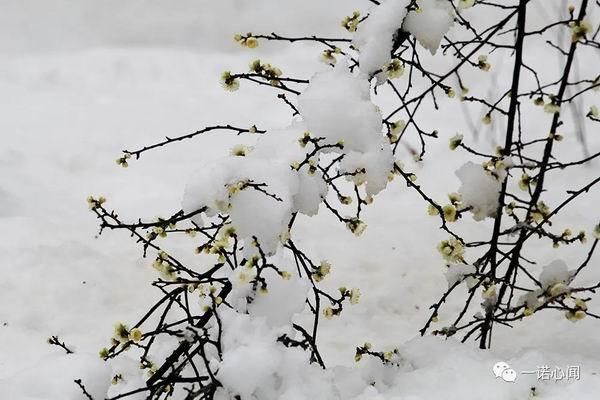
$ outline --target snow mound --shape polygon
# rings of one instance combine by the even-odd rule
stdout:
[[[223,357],[218,370],[217,377],[224,386],[216,392],[215,399],[229,399],[236,395],[240,396],[241,400],[261,399],[270,400],[280,399],[295,400],[305,399],[330,400],[340,399],[333,381],[333,373],[322,369],[316,364],[310,364],[307,352],[297,348],[287,348],[275,340],[283,333],[270,328],[264,318],[253,317],[225,309],[221,314],[223,325]]]

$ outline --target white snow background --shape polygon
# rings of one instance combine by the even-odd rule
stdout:
[[[180,208],[183,189],[199,162],[220,158],[241,140],[233,135],[217,133],[146,155],[123,170],[114,163],[123,148],[134,148],[219,123],[276,128],[290,124],[289,111],[272,91],[243,82],[238,93],[225,92],[218,82],[222,70],[245,71],[250,60],[260,57],[292,75],[306,77],[329,68],[319,62],[319,47],[262,42],[255,51],[238,47],[231,38],[235,32],[261,32],[343,34],[338,22],[357,8],[367,10],[369,2],[300,0],[225,1],[0,0],[0,304],[0,400],[78,400],[84,398],[72,380],[80,377],[99,400],[106,395],[106,384],[114,372],[104,366],[96,352],[109,341],[115,321],[134,321],[157,294],[148,284],[156,277],[148,259],[142,259],[139,247],[124,232],[108,232],[97,238],[98,226],[85,201],[87,195],[104,195],[122,218],[158,217]],[[397,180],[379,195],[366,212],[367,231],[358,239],[326,213],[299,221],[296,240],[316,259],[328,259],[334,267],[324,284],[334,289],[341,285],[361,288],[361,302],[320,325],[321,350],[328,366],[353,366],[354,348],[368,340],[378,349],[398,348],[410,366],[387,380],[387,389],[370,387],[358,399],[528,399],[530,386],[536,386],[539,399],[596,399],[600,390],[600,323],[590,317],[573,325],[561,313],[543,312],[516,324],[514,329],[495,327],[492,350],[480,351],[472,344],[418,335],[431,305],[447,286],[444,263],[434,246],[446,237],[438,228],[438,219],[427,216],[426,206],[415,193]],[[459,131],[474,141],[455,99],[441,99],[442,111],[431,116],[430,125],[439,129],[441,140],[429,144],[425,162],[417,166],[407,161],[429,193],[440,200],[461,185],[453,171],[472,159],[462,151],[448,152],[447,140]],[[582,379],[572,382],[540,382],[530,375],[519,375],[514,385],[495,378],[491,366],[503,360],[518,372],[544,366],[580,365]],[[596,222],[600,193],[597,188],[558,216],[554,228],[590,231]],[[580,264],[587,248],[576,244],[555,251],[549,242],[540,241],[528,256],[539,261],[538,269],[559,257],[569,265]],[[577,189],[599,174],[597,161],[573,174],[554,174],[550,183],[560,189],[546,195],[549,202],[561,200],[567,189]],[[581,150],[573,132],[565,132],[558,152],[566,161],[581,158]],[[488,237],[491,228],[490,219],[479,223],[464,217],[458,230],[472,237]],[[492,150],[502,126],[480,126],[477,145]],[[508,79],[511,60],[496,60],[491,72],[496,80]],[[71,356],[45,343],[49,335],[59,335],[76,353]],[[439,327],[449,322],[460,303],[457,297],[441,310]],[[579,279],[592,283],[600,278],[596,257]],[[587,138],[592,154],[600,148],[599,132],[589,130]],[[598,55],[579,66],[592,72],[600,63]],[[341,393],[353,392],[351,378]],[[193,257],[192,249],[180,246],[179,251]],[[600,304],[597,300],[588,303],[591,310]],[[538,9],[535,18],[543,18],[544,10]]]

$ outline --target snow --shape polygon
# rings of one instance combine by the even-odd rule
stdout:
[[[468,287],[471,288],[476,280],[468,277],[467,275],[476,273],[476,269],[474,265],[460,264],[450,264],[445,274],[446,279],[448,283],[448,289],[454,285],[458,282],[462,282],[466,278]]]
[[[308,283],[304,280],[293,274],[290,267],[290,274],[293,275],[288,279],[284,279],[272,270],[266,272],[265,277],[268,289],[268,293],[256,296],[248,308],[250,315],[266,318],[265,319],[268,325],[275,328],[289,325],[295,315],[300,313],[304,310],[305,304],[309,289]],[[273,304],[278,304],[274,308]],[[289,262],[290,266],[293,264]]]
[[[450,29],[454,22],[454,18],[452,6],[445,0],[417,0],[418,10],[409,12],[404,21],[402,28],[413,35],[423,47],[430,51],[433,56],[436,52],[444,36]]]
[[[263,158],[270,161],[275,153],[288,167],[293,163],[301,161],[305,156],[306,150],[299,146],[298,140],[303,136],[306,131],[306,126],[302,123],[295,123],[285,129],[275,129],[269,134],[261,136],[259,142],[254,151],[254,156]],[[328,189],[323,180],[321,172],[317,171],[312,175],[308,173],[308,168],[304,167],[298,171],[295,171],[298,187],[292,195],[292,210],[311,216],[317,213],[322,200],[326,197]]]
[[[549,264],[543,267],[542,271],[539,277],[540,285],[541,283],[542,288],[547,289],[554,285],[559,284],[568,285],[571,281],[573,279],[574,271],[568,270],[567,264],[562,260],[554,260]]]
[[[308,355],[301,350],[293,348],[282,352],[280,345],[276,344],[277,332],[270,329],[263,318],[253,317],[233,312],[225,311],[222,316],[224,329],[223,344],[223,358],[217,376],[224,385],[223,391],[240,396],[242,400],[248,400],[259,398],[267,400],[286,399],[290,400],[301,399],[339,399],[332,381],[331,373],[324,372],[319,366],[308,362]],[[227,399],[232,398],[221,393],[222,398]]]
[[[273,381],[275,372],[279,369],[281,362],[281,353],[274,341],[275,337],[269,331],[264,320],[259,318],[254,318],[233,312],[224,312],[222,316],[224,329],[223,342],[223,357],[217,377],[222,381],[225,387],[240,395],[244,400],[252,398],[256,391],[262,388],[269,388],[275,386]],[[243,331],[243,335],[238,334]]]
[[[249,244],[255,236],[266,253],[274,254],[287,231],[287,227],[293,213],[298,211],[313,216],[328,191],[320,173],[309,175],[306,167],[296,171],[289,166],[304,156],[297,141],[305,130],[302,125],[297,124],[284,130],[275,130],[262,135],[251,148],[247,148],[247,154],[243,156],[231,155],[204,165],[192,176],[183,196],[182,209],[188,213],[207,207],[205,213],[209,218],[219,213],[228,214],[237,233]],[[260,191],[244,184],[245,183],[263,185]],[[285,146],[292,149],[280,151],[278,146]],[[202,226],[204,221],[197,219],[198,223]]]
[[[111,376],[111,369],[94,354],[55,355],[47,355],[40,360],[35,365],[21,371],[18,375],[4,379],[0,379],[0,394],[7,399],[31,400],[44,399],[82,400],[82,394],[79,388],[74,384],[66,387],[64,381],[72,382],[76,379],[80,379],[90,394],[96,398],[103,398],[109,389]],[[61,374],[61,379],[56,379],[57,371]]]
[[[340,153],[345,154],[340,171],[352,173],[363,168],[365,173],[353,177],[357,183],[366,183],[367,195],[375,195],[386,187],[388,174],[392,171],[394,161],[391,150],[382,133],[382,115],[371,101],[368,80],[351,75],[347,67],[341,63],[332,70],[318,73],[312,78],[308,87],[299,97],[299,109],[310,133],[317,138],[325,138],[327,144],[343,143],[343,148]]]
[[[473,220],[480,221],[488,217],[493,217],[496,213],[498,206],[498,194],[501,188],[501,182],[496,179],[481,166],[469,161],[459,168],[456,172],[456,176],[461,180],[462,184],[458,190],[462,197],[462,201],[465,206],[471,207],[470,211],[473,215]]]
[[[366,192],[369,197],[378,193],[386,187],[388,182],[388,177],[393,167],[394,159],[389,146],[383,144],[379,149],[372,149],[365,153],[351,151],[341,162],[340,170],[344,172],[353,172],[359,170],[364,170],[367,172],[358,174],[350,178],[355,184],[359,185],[366,180]]]
[[[353,45],[359,49],[359,63],[361,76],[371,78],[375,71],[381,70],[383,66],[391,60],[391,54],[395,36],[400,28],[407,13],[407,8],[410,4],[410,0],[387,0],[379,5],[373,6],[370,10],[368,18],[359,25],[353,39]],[[386,79],[384,74],[379,73],[377,77],[378,83],[383,83]]]
[[[300,112],[307,126],[309,132],[315,137],[324,137],[329,145],[343,141],[344,149],[365,152],[383,142],[381,114],[371,101],[368,81],[354,76],[349,72],[348,68],[340,63],[334,69],[318,73],[311,79],[308,87],[299,97],[298,103]],[[344,118],[337,117],[344,114]]]
[[[263,175],[260,152],[284,139],[293,145],[276,147],[278,157],[269,164],[287,166],[304,152],[297,144],[306,126],[289,127],[289,110],[266,92],[245,84],[236,94],[224,93],[218,83],[222,69],[245,70],[254,53],[215,50],[212,43],[198,49],[197,45],[223,33],[226,27],[211,25],[219,33],[192,35],[178,28],[203,26],[176,12],[161,20],[165,5],[143,4],[144,18],[127,18],[134,11],[113,14],[138,25],[126,35],[109,24],[101,29],[111,40],[92,40],[77,27],[62,26],[63,37],[47,27],[50,19],[35,16],[50,8],[63,16],[80,7],[57,0],[52,4],[28,2],[28,26],[42,25],[27,36],[8,28],[18,21],[10,12],[0,12],[11,24],[2,24],[2,42],[21,47],[23,39],[38,47],[51,43],[42,53],[0,54],[0,102],[3,107],[0,129],[0,246],[5,271],[0,286],[0,398],[20,400],[86,400],[72,380],[81,378],[96,400],[139,387],[146,377],[133,356],[109,363],[101,362],[96,352],[109,342],[115,321],[131,324],[157,295],[150,284],[157,274],[126,233],[108,232],[97,238],[98,227],[84,200],[89,195],[103,195],[124,220],[164,216],[180,207],[184,185],[199,183],[190,201],[191,209],[205,203],[218,210],[215,198],[228,198],[228,192],[204,193],[213,183],[239,179],[220,167],[239,162],[256,180]],[[361,163],[369,168],[366,184],[386,188],[363,215],[370,228],[357,239],[327,213],[316,214],[325,187],[309,192],[306,180],[318,180],[318,175],[269,177],[267,183],[289,202],[270,224],[268,238],[277,250],[280,229],[290,210],[301,210],[294,233],[299,244],[316,259],[330,259],[332,271],[321,284],[333,292],[340,286],[361,288],[361,301],[334,319],[320,321],[319,341],[328,371],[308,365],[306,353],[283,348],[273,341],[290,319],[303,324],[307,316],[297,312],[306,287],[298,281],[269,274],[269,293],[253,301],[249,316],[232,313],[229,332],[248,332],[248,338],[235,333],[227,339],[225,368],[219,369],[230,389],[266,398],[295,399],[480,399],[526,399],[533,385],[542,399],[595,399],[600,389],[597,323],[591,317],[572,325],[561,313],[540,312],[510,328],[496,325],[492,350],[481,352],[470,343],[418,335],[428,308],[447,287],[442,262],[434,246],[448,235],[439,231],[439,221],[426,215],[422,200],[405,185],[382,180],[393,162],[380,148],[386,143],[381,133],[380,116],[371,105],[368,86],[341,70],[338,77],[321,76],[332,93],[322,93],[321,107],[345,116],[308,129],[334,143],[343,137],[350,170]],[[460,149],[450,154],[444,141],[428,147],[427,161],[408,165],[419,175],[419,183],[436,198],[443,198],[461,183],[451,173],[470,159]],[[220,122],[266,127],[267,135],[248,138],[220,132],[145,155],[124,170],[113,163],[123,148],[133,148]],[[588,245],[561,246],[556,252],[544,241],[535,241],[527,254],[539,261],[530,270],[547,284],[568,280],[569,270],[581,262]],[[519,372],[542,366],[581,365],[580,381],[537,381],[534,376],[520,375],[512,385],[493,377],[492,366],[501,359]],[[263,51],[285,70],[307,76],[319,68],[314,47],[303,46]],[[588,195],[558,215],[552,227],[592,230],[597,221],[589,216],[600,195],[595,188]],[[467,141],[475,141],[460,118],[460,105],[440,98],[442,112],[427,119],[446,139],[459,129]],[[295,19],[299,4],[285,8],[281,26],[303,32],[309,26],[323,26],[322,18],[337,24],[344,2],[337,2],[327,17]],[[366,358],[355,364],[354,348],[368,340],[379,350],[399,349],[401,367],[387,367]],[[573,190],[598,174],[596,163],[573,174],[548,176],[552,185]],[[578,143],[564,126],[565,140],[557,148],[559,158],[568,160],[580,157]],[[154,25],[158,21],[187,47],[175,46],[176,39],[154,41],[142,24]],[[436,326],[451,325],[461,299],[449,298]],[[481,238],[489,233],[489,219],[476,224],[464,221],[468,237]],[[183,258],[194,264],[198,261],[189,243],[169,243]],[[76,352],[70,355],[45,343],[47,336],[56,334]],[[260,380],[282,382],[272,393],[259,393],[255,383]],[[593,285],[600,278],[597,269],[584,270],[576,279]],[[495,133],[493,125],[479,138],[481,147],[494,148]],[[239,144],[255,147],[246,157],[230,157],[230,149]],[[267,1],[246,13],[248,19],[265,14],[272,20]],[[543,194],[548,205],[557,205],[565,195],[561,190]],[[264,306],[269,297],[287,300],[281,310]],[[238,229],[258,223],[243,211]],[[153,361],[160,362],[173,344],[163,343]],[[360,118],[347,112],[345,100],[360,108]],[[600,143],[596,135],[588,135],[589,147],[596,152]],[[528,125],[523,131],[545,136],[544,128]],[[347,96],[329,101],[337,84]],[[20,9],[21,2],[4,2],[0,9]],[[278,207],[277,202],[260,196],[263,207]],[[110,386],[110,378],[120,372],[126,379]],[[473,162],[483,183],[483,168]],[[197,180],[188,174],[195,169],[201,171]],[[233,10],[234,2],[226,2],[225,10]],[[201,17],[216,21],[208,11]],[[507,77],[498,71],[498,82]],[[385,106],[385,96],[376,103]],[[221,399],[230,398],[223,389]]]

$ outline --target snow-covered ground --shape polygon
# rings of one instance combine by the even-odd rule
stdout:
[[[234,94],[223,91],[218,79],[224,69],[245,71],[249,60],[260,57],[293,74],[310,77],[311,71],[327,69],[318,59],[319,50],[307,45],[268,45],[253,51],[235,48],[229,40],[238,19],[244,32],[260,16],[265,32],[287,26],[279,21],[270,29],[265,13],[272,12],[273,3],[262,2],[224,27],[214,23],[215,15],[235,13],[238,1],[225,1],[213,15],[208,1],[196,10],[203,18],[191,19],[191,12],[156,6],[154,14],[124,33],[104,27],[101,34],[84,30],[84,19],[52,39],[45,36],[56,32],[50,23],[37,29],[24,17],[31,10],[33,21],[47,21],[39,1],[0,1],[1,34],[0,75],[0,250],[3,276],[0,280],[0,400],[59,400],[84,398],[72,380],[81,377],[93,389],[111,376],[96,353],[110,339],[115,321],[134,321],[157,294],[148,284],[156,277],[137,245],[123,232],[108,232],[97,238],[97,222],[84,201],[88,195],[104,195],[124,219],[165,215],[180,208],[184,185],[197,165],[226,154],[240,139],[230,134],[218,133],[147,155],[126,170],[114,164],[122,149],[140,146],[217,123],[279,127],[289,124],[289,109],[270,91],[242,82],[242,89]],[[422,200],[397,180],[378,196],[366,213],[367,231],[358,239],[328,214],[299,220],[298,241],[316,259],[328,259],[333,266],[331,276],[324,284],[334,289],[341,285],[361,288],[361,302],[334,319],[322,321],[320,336],[322,352],[328,366],[354,365],[354,347],[370,341],[378,349],[398,348],[411,367],[387,381],[392,388],[386,397],[377,397],[375,388],[363,398],[430,399],[528,399],[530,387],[536,386],[539,399],[595,399],[600,391],[600,338],[598,321],[588,318],[573,325],[560,313],[545,312],[515,325],[515,329],[495,328],[492,350],[480,351],[473,344],[418,336],[430,306],[446,288],[443,263],[434,246],[445,237],[435,218],[428,217]],[[436,199],[458,189],[461,181],[451,173],[469,159],[464,153],[447,153],[447,141],[465,121],[451,112],[437,114],[430,122],[449,129],[440,129],[440,142],[429,146],[427,162],[413,167],[423,185]],[[535,376],[520,374],[514,385],[495,378],[491,367],[498,361],[505,361],[518,371],[534,370],[539,366],[581,366],[581,380],[567,382],[539,381]],[[556,229],[590,230],[597,221],[590,214],[600,201],[598,188],[556,218]],[[584,258],[584,247],[575,244],[556,253],[549,244],[541,241],[533,254],[540,267],[559,257],[575,265]],[[556,200],[599,174],[597,161],[575,174],[554,179]],[[55,1],[65,11],[52,14],[94,20],[96,8],[86,1],[78,13],[66,7],[72,3]],[[337,4],[330,12],[305,28],[336,23],[354,8]],[[560,155],[575,160],[582,154],[576,139],[566,132]],[[467,221],[461,229],[471,237],[487,237],[491,224]],[[76,353],[68,356],[45,342],[49,335],[58,335]],[[440,327],[453,317],[459,299],[453,299],[440,314]],[[595,259],[581,281],[597,282],[600,276]],[[213,25],[198,32],[202,40],[192,35],[196,21],[214,21]],[[143,33],[162,20],[157,40],[148,39]],[[587,133],[590,149],[600,149],[600,139],[594,131]],[[165,8],[171,10],[171,18],[159,19]],[[303,21],[296,21],[292,29],[299,33]],[[36,49],[36,37],[49,43]],[[290,21],[293,7],[282,7]],[[134,6],[118,15],[135,14]],[[26,26],[29,38],[19,35]],[[227,49],[219,52],[215,41]],[[480,138],[480,145],[492,147]],[[82,33],[80,42],[72,37]]]

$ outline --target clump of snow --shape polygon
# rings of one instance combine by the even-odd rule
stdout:
[[[248,316],[226,312],[222,317],[224,332],[222,339],[223,343],[223,358],[217,376],[225,387],[240,395],[242,399],[251,399],[254,392],[264,387],[268,388],[273,386],[273,375],[278,370],[281,363],[281,352],[275,347],[274,338],[269,331],[264,319],[252,319]]]
[[[300,122],[285,129],[272,130],[267,134],[261,136],[255,148],[252,153],[253,157],[261,158],[267,160],[279,159],[285,165],[285,169],[289,169],[290,164],[301,161],[306,156],[306,150],[299,146],[298,139],[303,136],[306,130],[306,126]],[[323,179],[321,172],[317,171],[313,174],[309,174],[308,169],[305,167],[297,171],[292,171],[292,175],[296,174],[297,185],[297,189],[292,195],[292,210],[310,216],[315,215],[318,211],[319,206],[326,194],[328,189]]]
[[[286,236],[287,226],[292,212],[290,206],[291,202],[291,198],[287,197],[279,197],[286,200],[279,201],[274,199],[262,192],[251,189],[244,189],[231,196],[229,215],[233,225],[240,236],[246,238],[256,237],[259,244],[269,253],[273,253],[276,249],[281,239]],[[283,192],[275,190],[274,194],[278,195]]]
[[[247,312],[248,300],[254,296],[253,282],[257,275],[257,271],[255,267],[241,266],[231,271],[226,275],[232,287],[228,297],[228,303],[236,310],[240,312]],[[200,297],[201,306],[211,306],[211,300],[208,296]]]
[[[115,397],[124,393],[131,392],[145,386],[148,378],[148,371],[140,368],[139,360],[132,357],[122,357],[113,359],[106,363],[112,367],[112,372],[111,377],[120,374],[121,378],[115,384],[111,384],[107,393],[104,393],[102,397],[94,397],[95,400]],[[127,399],[134,400],[144,400],[148,397],[146,393],[137,393]],[[90,400],[83,396],[76,399],[79,400]],[[155,353],[153,357],[159,356]],[[165,351],[168,347],[164,346]],[[163,356],[166,357],[168,353]]]
[[[360,183],[367,182],[367,195],[375,195],[386,187],[388,174],[393,169],[393,156],[390,147],[382,133],[382,117],[380,111],[371,101],[368,81],[351,75],[347,67],[339,65],[333,70],[317,74],[312,78],[308,87],[299,97],[298,107],[312,136],[325,139],[326,144],[342,143],[344,148],[338,151],[346,155],[341,164],[340,172],[354,173],[357,169],[364,169]]]
[[[295,211],[297,211],[308,216],[312,216],[317,214],[320,204],[324,198],[328,190],[328,188],[322,176],[321,172],[317,172],[311,175],[308,172],[305,168],[297,172],[298,176],[298,183],[299,187],[297,192],[293,196],[293,202]]]
[[[382,126],[382,117],[376,106],[371,102],[369,84],[366,80],[353,76],[346,66],[340,64],[332,70],[315,74],[310,81],[308,86],[298,99],[298,108],[312,136],[325,138],[328,143],[333,144],[343,141],[345,149],[363,152],[376,146],[375,136],[383,138],[381,134]]]
[[[360,24],[353,38],[353,45],[359,49],[359,64],[361,77],[371,78],[374,72],[381,69],[384,64],[388,63],[391,59],[391,53],[395,36],[400,27],[407,13],[407,8],[410,4],[410,0],[388,0],[371,8],[368,18]],[[379,83],[385,80],[385,75],[380,73],[377,77]]]
[[[458,190],[462,196],[462,202],[467,206],[471,207],[471,211],[475,220],[480,221],[488,217],[495,217],[498,206],[498,198],[501,187],[501,183],[484,170],[482,166],[471,162],[467,162],[456,171],[456,174],[463,184]]]
[[[285,326],[289,325],[293,316],[303,311],[305,307],[306,298],[309,288],[308,282],[294,274],[288,279],[284,279],[278,274],[271,270],[267,270],[263,275],[267,283],[268,293],[264,294],[260,293],[254,298],[253,302],[249,305],[248,310],[251,315],[265,318],[269,326],[276,327]]]
[[[270,328],[265,319],[238,313],[228,309],[221,311],[223,327],[223,355],[216,378],[224,385],[215,398],[220,399],[229,399],[236,395],[240,396],[241,400],[262,399],[268,400],[285,399],[308,399],[327,400],[340,398],[334,385],[332,372],[322,370],[318,365],[309,363],[309,353],[297,348],[287,348],[276,341],[282,332]]]
[[[289,166],[275,160],[271,161],[249,157],[228,157],[211,165],[207,165],[198,171],[186,188],[182,208],[188,213],[207,206],[206,213],[209,217],[221,213],[228,213],[232,223],[240,237],[250,241],[254,235],[266,252],[271,253],[275,251],[279,243],[279,239],[287,230],[287,224],[292,214],[292,194],[296,192],[298,185]],[[243,187],[247,183],[267,185],[261,188],[270,194],[278,196],[279,200],[249,186]]]
[[[250,241],[255,236],[263,251],[272,255],[287,235],[288,224],[293,212],[299,212],[314,216],[327,191],[327,187],[319,172],[309,175],[306,167],[296,171],[290,167],[291,162],[303,159],[305,153],[301,151],[298,141],[304,131],[303,126],[297,125],[287,129],[266,133],[257,142],[252,151],[245,156],[229,156],[206,165],[199,169],[191,179],[185,190],[182,206],[184,211],[189,212],[204,208],[206,216],[211,217],[219,213],[229,214],[232,224],[241,238]],[[195,218],[194,222],[202,226],[204,220],[200,218]]]
[[[388,175],[392,167],[394,160],[391,152],[389,146],[383,145],[378,149],[374,149],[366,153],[354,152],[349,152],[340,164],[340,171],[351,172],[359,170],[365,170],[365,173],[360,173],[349,178],[356,184],[359,185],[366,182],[366,191],[368,195],[375,195],[386,187],[388,180]]]
[[[542,294],[542,290],[538,289],[524,294],[520,296],[517,305],[525,305],[525,307],[531,310],[535,310],[544,303],[538,298]]]
[[[448,288],[452,287],[453,285],[466,279],[467,285],[471,289],[477,281],[472,277],[467,277],[467,275],[476,273],[476,269],[475,266],[466,264],[450,264],[446,272],[445,273],[445,277],[448,283]]]
[[[574,271],[568,270],[567,264],[562,260],[556,260],[543,267],[543,269],[539,277],[540,285],[541,283],[542,288],[547,289],[557,284],[568,285],[571,281],[573,279]]]
[[[417,3],[419,10],[409,12],[404,21],[402,28],[413,35],[421,45],[430,51],[432,55],[436,53],[443,37],[449,30],[453,24],[454,20],[453,9],[447,0],[419,0]]]
[[[513,160],[509,157],[503,157],[495,162],[493,166],[493,173],[496,178],[501,182],[505,180],[508,175],[508,170],[515,165]]]

